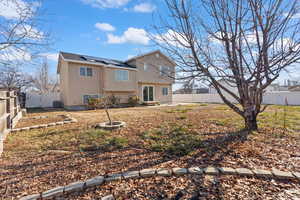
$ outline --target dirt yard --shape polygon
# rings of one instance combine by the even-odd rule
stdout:
[[[271,106],[259,116],[260,131],[249,134],[241,130],[243,123],[241,118],[224,105],[204,104],[196,104],[172,107],[147,107],[110,109],[112,119],[126,121],[127,127],[111,132],[90,128],[97,123],[107,121],[104,110],[68,112],[61,110],[44,111],[40,110],[28,114],[28,117],[48,115],[49,119],[62,114],[67,114],[77,119],[78,123],[10,134],[5,141],[3,154],[0,163],[0,196],[4,199],[16,199],[25,195],[40,192],[58,186],[100,175],[109,173],[160,167],[205,167],[211,165],[217,166],[271,169],[275,168],[283,170],[300,171],[300,107],[292,106],[287,107],[277,106]],[[106,184],[100,188],[87,191],[74,196],[66,197],[66,199],[96,199],[106,194],[114,194],[120,199],[177,199],[201,198],[206,199],[273,199],[285,195],[284,191],[288,189],[299,189],[300,183],[265,179],[222,177],[215,178],[182,176],[184,177],[142,179]]]

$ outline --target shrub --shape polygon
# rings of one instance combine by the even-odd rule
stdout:
[[[103,100],[100,98],[89,98],[88,101],[88,105],[87,105],[89,109],[94,109],[101,108],[103,103]]]
[[[107,97],[108,99],[108,103],[109,107],[115,107],[120,105],[120,98],[116,96],[113,94]]]
[[[139,102],[139,97],[135,95],[136,96],[130,96],[128,100],[129,105],[133,106],[137,106]]]

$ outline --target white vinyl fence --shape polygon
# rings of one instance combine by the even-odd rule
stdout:
[[[263,97],[263,104],[267,104],[286,105],[285,100],[287,99],[288,104],[291,105],[300,105],[300,92],[273,92],[269,93],[265,93]],[[176,103],[191,103],[195,102],[204,103],[223,103],[222,99],[220,97],[218,94],[173,94],[173,102]],[[236,101],[232,98],[228,97],[232,102],[236,103]]]
[[[33,93],[26,93],[26,108],[36,108],[41,107],[39,108],[53,107],[53,102],[56,101],[60,101],[60,94],[58,93],[47,93],[43,94]]]

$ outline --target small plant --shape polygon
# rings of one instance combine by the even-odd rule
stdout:
[[[133,106],[137,106],[139,102],[139,97],[135,95],[136,96],[130,96],[128,100],[129,105],[135,107]]]
[[[87,107],[90,109],[96,109],[101,108],[102,102],[103,100],[100,98],[89,98],[88,101]]]
[[[113,94],[107,97],[108,98],[108,102],[111,108],[112,107],[118,107],[120,104],[120,98],[116,96]]]
[[[127,146],[128,146],[128,140],[126,138],[120,137],[111,137],[113,138],[109,138],[108,141],[108,145],[112,147],[119,148],[123,148]]]

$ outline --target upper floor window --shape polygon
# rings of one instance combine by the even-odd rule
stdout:
[[[115,79],[118,81],[128,81],[129,79],[129,74],[128,70],[116,70],[115,73]]]
[[[160,75],[163,76],[168,76],[170,72],[170,67],[166,66],[160,66],[159,71],[160,69]]]
[[[168,94],[168,88],[162,88],[162,94],[165,96],[169,95]]]
[[[80,67],[80,75],[83,76],[91,76],[89,77],[93,76],[93,73],[92,68],[86,67]]]
[[[144,71],[147,71],[148,66],[147,63],[144,63]]]

